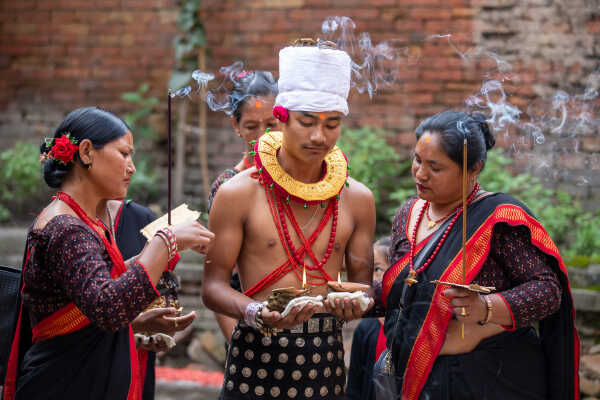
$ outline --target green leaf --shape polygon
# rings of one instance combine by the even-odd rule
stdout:
[[[194,13],[192,12],[183,12],[179,14],[178,21],[178,25],[182,31],[188,31],[192,29],[195,23]]]
[[[191,77],[192,71],[172,71],[171,76],[169,82],[169,87],[173,90],[177,90],[187,85],[191,81]]]
[[[191,44],[195,47],[199,46],[203,47],[206,46],[206,38],[204,30],[202,27],[197,27],[192,30],[189,35]]]
[[[139,93],[135,92],[129,92],[121,94],[121,98],[126,101],[136,103],[142,100],[142,98]]]
[[[146,94],[148,92],[149,88],[149,84],[147,83],[143,83],[138,90],[140,94]]]
[[[181,59],[183,57],[194,50],[194,44],[184,38],[180,37],[174,40],[174,44],[175,56],[177,60]]]

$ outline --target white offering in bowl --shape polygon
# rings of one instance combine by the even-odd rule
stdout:
[[[292,308],[300,305],[302,310],[306,305],[312,304],[317,305],[323,307],[323,301],[322,303],[323,297],[320,295],[316,296],[307,296],[297,297],[290,300],[283,311],[281,313],[281,317],[286,317],[289,313]]]
[[[352,282],[343,282],[339,281],[331,281],[327,282],[328,287],[333,291],[328,294],[326,299],[332,307],[335,306],[334,300],[339,298],[342,302],[342,308],[343,306],[343,302],[345,298],[355,299],[358,301],[362,311],[364,311],[369,307],[370,299],[365,292],[371,287],[365,284]]]
[[[342,309],[344,305],[344,299],[348,298],[352,300],[356,299],[359,303],[360,307],[362,311],[366,311],[370,303],[370,299],[365,292],[361,291],[357,291],[353,292],[332,292],[327,295],[326,301],[329,301],[329,303],[333,308],[335,305],[334,301],[337,299],[341,299]]]

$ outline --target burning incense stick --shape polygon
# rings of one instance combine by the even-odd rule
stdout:
[[[168,108],[167,113],[168,135],[168,202],[167,206],[168,224],[170,226],[172,221],[171,220],[172,198],[172,161],[172,141],[171,120],[172,116],[171,107],[171,91],[169,88],[168,93]]]
[[[462,227],[462,284],[465,285],[466,283],[466,249],[467,205],[467,140],[466,135],[463,141],[463,164],[462,187],[462,206],[463,210]],[[461,327],[461,338],[464,339],[464,322],[462,322]],[[462,307],[461,312],[461,316],[466,316],[466,311],[464,307]]]
[[[167,193],[167,209],[168,221],[169,227],[171,224],[171,90],[170,88],[167,94],[167,146],[168,156],[167,179],[168,184]]]

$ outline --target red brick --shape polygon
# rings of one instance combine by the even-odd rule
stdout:
[[[594,20],[589,22],[588,22],[586,26],[588,32],[593,33],[600,33],[600,20]]]
[[[8,1],[2,2],[2,5],[0,6],[0,10],[4,12],[11,11],[30,10],[35,8],[37,1],[35,0],[21,0],[17,1]]]
[[[450,19],[452,16],[452,11],[448,9],[436,8],[414,8],[409,11],[409,17],[416,19],[432,20],[439,19]]]
[[[592,137],[584,138],[582,142],[582,148],[584,151],[600,153],[600,137],[596,133],[596,137]]]
[[[452,15],[459,18],[464,17],[470,18],[476,16],[477,14],[477,10],[473,8],[453,8],[452,11]]]
[[[423,79],[427,80],[436,81],[460,81],[463,75],[461,70],[424,70],[423,73]]]

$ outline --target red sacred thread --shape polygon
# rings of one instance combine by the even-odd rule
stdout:
[[[282,264],[250,288],[244,292],[245,295],[252,296],[272,284],[291,271],[295,271],[297,277],[300,275],[296,271],[296,265],[293,264],[294,257],[291,256],[288,248],[284,246],[284,248],[289,258]],[[260,176],[259,181],[264,187],[267,200],[271,214],[275,223],[280,240],[284,243],[283,233],[282,232],[275,216],[276,211],[267,186]],[[304,248],[299,249],[299,253],[303,253]]]
[[[444,232],[441,239],[436,246],[432,254],[423,265],[423,266],[414,272],[418,273],[426,269],[436,257],[447,236],[457,220],[462,213],[462,204],[452,212],[457,212]],[[409,271],[414,271],[414,258],[416,246],[416,240],[418,229],[425,213],[429,206],[429,201],[427,201],[424,207],[421,209],[418,217],[416,223],[410,243]],[[467,205],[470,203],[480,189],[480,184],[476,183],[475,187],[467,199]]]
[[[313,261],[316,264],[312,266],[304,264],[309,270],[321,269],[326,263],[332,252],[336,234],[337,227],[338,203],[336,199],[331,200],[330,204],[325,213],[319,225],[316,230],[319,234],[323,230],[333,216],[331,231],[327,249],[321,261],[318,260],[307,241],[297,221],[289,204],[284,205],[280,197],[278,202],[281,225],[289,248],[295,253],[295,249],[288,230],[285,216],[287,215],[293,227]],[[299,264],[303,264],[303,260],[297,257],[296,260]]]
[[[323,268],[331,254],[336,233],[337,223],[338,203],[335,199],[331,201],[317,229],[314,231],[315,237],[319,235],[327,224],[333,215],[332,228],[327,250],[322,260],[318,261],[312,250],[311,243],[306,240],[289,204],[283,205],[283,200],[279,196],[278,203],[280,225],[285,237],[286,243],[281,242],[286,247],[290,249],[292,254],[297,256],[295,258],[296,264],[304,266],[310,271],[319,270],[320,275],[314,275],[307,271],[307,277],[320,279],[322,282],[308,282],[312,285],[323,285],[328,281],[333,280]],[[287,227],[286,218],[286,214],[290,220],[303,245],[303,247],[316,264],[311,266],[304,263],[304,255],[298,256]]]
[[[303,263],[297,264],[296,259],[302,260],[307,251],[316,240],[325,225],[319,229],[318,227],[303,244],[297,249],[291,250],[288,246],[279,220],[278,211],[274,201],[275,194],[269,190],[269,185],[265,182],[261,176],[259,179],[260,184],[264,186],[265,193],[271,214],[280,240],[288,257],[286,261],[250,288],[244,292],[245,295],[251,296],[259,292],[280,279],[285,275],[293,271],[298,279],[302,280],[301,272],[302,272]],[[325,276],[320,276],[307,273],[307,277],[322,279],[325,282],[331,279],[327,273],[320,267],[320,273]],[[333,215],[332,203],[325,214]],[[317,285],[315,282],[310,284]]]

